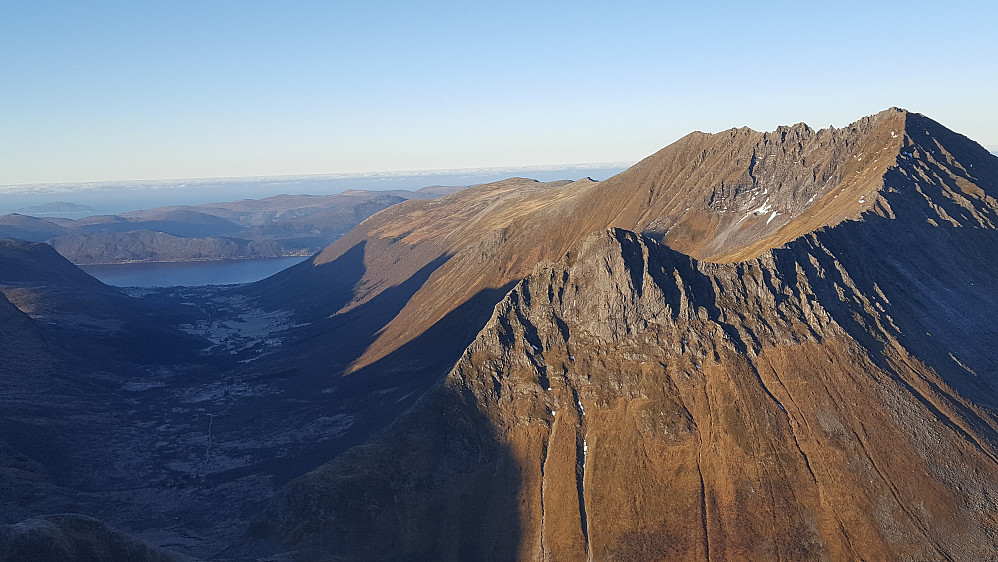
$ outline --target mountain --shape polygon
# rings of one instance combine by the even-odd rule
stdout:
[[[49,244],[62,255],[71,257],[75,264],[103,264],[129,262],[159,261],[164,262],[203,261],[256,258],[278,256],[285,248],[272,241],[253,241],[235,237],[208,236],[204,237],[185,237],[154,230],[132,230],[127,232],[111,233],[76,234],[52,239]]]
[[[380,210],[408,199],[427,199],[458,191],[464,187],[431,186],[417,191],[400,190],[376,191],[353,190],[329,196],[282,195],[261,199],[191,206],[175,206],[130,212],[123,215],[94,215],[75,220],[64,218],[40,218],[17,214],[0,215],[0,237],[47,243],[76,264],[95,264],[152,261],[204,261],[314,254],[365,219]]]
[[[40,241],[65,234],[65,228],[50,219],[46,219],[13,213],[0,216],[0,238],[8,238],[32,241]]]
[[[893,108],[839,129],[814,130],[802,124],[764,133],[739,128],[712,135],[695,132],[611,179],[544,183],[517,177],[425,200],[406,200],[373,214],[314,258],[262,282],[233,289],[189,288],[120,292],[91,279],[43,243],[0,241],[0,531],[0,557],[164,556],[154,548],[209,559],[952,559],[992,559],[998,550],[998,433],[998,358],[993,349],[998,309],[998,160],[973,142],[918,114]],[[235,202],[224,217],[200,207],[164,209],[139,217],[89,217],[78,222],[109,235],[123,223],[209,215],[245,228],[266,227],[268,202]],[[291,225],[310,200],[293,197],[283,202]]]
[[[905,132],[907,126],[920,127],[920,118],[893,108],[840,129],[813,130],[802,124],[765,134],[740,128],[713,135],[694,132],[605,182],[590,181],[541,183],[515,179],[477,187],[431,201],[410,201],[374,216],[324,250],[311,263],[260,287],[258,293],[304,294],[310,286],[350,277],[359,287],[346,306],[337,300],[325,309],[311,298],[305,301],[315,314],[326,316],[349,311],[374,300],[383,290],[409,283],[418,272],[429,273],[403,308],[383,326],[354,369],[383,359],[431,327],[449,324],[446,316],[463,305],[491,295],[478,311],[482,323],[511,284],[527,275],[537,262],[557,260],[588,235],[610,226],[638,231],[696,257],[725,261],[757,255],[769,245],[776,246],[812,230],[854,217],[878,204],[872,193],[903,143],[927,142]],[[353,262],[344,256],[363,254],[363,274],[354,280]],[[989,158],[978,146],[975,159]]]
[[[195,353],[202,341],[163,325],[162,318],[173,315],[159,308],[147,306],[98,281],[78,268],[46,244],[0,239],[0,291],[6,301],[31,318],[51,347],[66,350],[84,361],[104,363],[121,358],[151,362],[180,358]]]
[[[608,181],[542,185],[513,181],[484,186],[429,202],[407,202],[374,216],[311,261],[260,286],[298,288],[342,275],[341,297],[324,302],[328,327],[414,279],[408,300],[370,337],[371,344],[353,360],[354,378],[415,343],[427,354],[450,354],[452,341],[425,338],[475,294],[513,282],[444,378],[382,434],[285,487],[258,521],[261,533],[282,541],[304,558],[381,559],[730,559],[990,559],[998,549],[998,512],[991,494],[998,484],[998,360],[993,348],[998,310],[998,159],[973,142],[918,114],[892,108],[844,128],[815,131],[801,124],[764,134],[741,128],[713,135],[693,133]]]
[[[0,560],[171,560],[183,558],[157,550],[89,517],[65,514],[71,512],[114,514],[128,504],[114,498],[121,488],[137,490],[135,481],[128,481],[129,471],[150,447],[148,437],[142,435],[135,420],[142,410],[158,416],[148,403],[139,408],[133,388],[140,389],[164,384],[154,379],[150,365],[158,365],[160,379],[170,364],[195,360],[208,342],[184,333],[172,326],[190,313],[166,309],[131,298],[87,275],[45,244],[0,239],[0,387],[0,506]],[[147,471],[138,482],[159,472]]]

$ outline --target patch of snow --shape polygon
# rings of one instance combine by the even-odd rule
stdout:
[[[779,214],[777,211],[773,211],[766,223],[767,225]]]
[[[586,414],[585,410],[579,398],[577,396],[576,398],[576,404],[582,416],[585,416]]]
[[[771,210],[769,206],[769,198],[768,197],[764,203],[761,206],[754,210],[749,212],[751,214],[759,214],[768,212]]]

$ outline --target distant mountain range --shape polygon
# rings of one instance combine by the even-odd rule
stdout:
[[[93,215],[78,219],[41,217],[13,214],[0,216],[0,237],[47,243],[76,264],[101,264],[131,262],[163,262],[202,261],[285,256],[307,256],[317,252],[375,212],[405,200],[431,198],[461,189],[457,187],[432,186],[416,191],[398,190],[381,192],[354,190],[328,196],[284,195],[255,200],[248,200],[192,206],[163,207],[117,215]],[[85,207],[67,203],[54,203],[32,208],[35,213],[76,211]]]
[[[0,243],[0,344],[14,352],[0,354],[0,559],[83,559],[90,553],[131,553],[136,558],[359,560],[989,560],[998,552],[998,323],[998,158],[976,143],[915,112],[892,108],[840,128],[815,130],[801,123],[764,133],[741,127],[715,134],[692,133],[606,181],[507,179],[443,195],[386,204],[307,261],[258,283],[231,289],[162,289],[124,294],[90,279],[43,243]],[[135,236],[132,224],[156,225],[161,234],[194,240],[254,231],[264,240],[291,239],[309,227],[295,221],[306,200],[163,209],[79,224],[99,229],[74,236]],[[373,204],[364,193],[336,209]],[[15,218],[12,225],[30,233],[40,224]]]

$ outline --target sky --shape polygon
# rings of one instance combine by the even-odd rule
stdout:
[[[493,2],[191,1],[148,2],[0,0],[0,185],[425,170],[637,161],[693,130],[713,132],[746,125],[761,131],[803,121],[814,127],[839,126],[895,105],[922,113],[994,150],[998,148],[998,64],[998,4],[992,1],[684,2]]]

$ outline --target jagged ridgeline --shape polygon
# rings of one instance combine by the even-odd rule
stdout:
[[[363,252],[363,273],[349,310],[421,271],[427,276],[399,313],[387,322],[358,365],[386,356],[486,290],[512,286],[443,380],[379,437],[292,483],[275,498],[258,528],[307,557],[341,556],[350,559],[520,559],[583,560],[722,559],[993,559],[998,551],[998,451],[996,323],[998,312],[998,159],[975,143],[918,114],[891,109],[840,129],[814,131],[803,124],[763,134],[743,128],[713,135],[693,133],[608,181],[546,184],[512,181],[483,186],[433,201],[401,203],[367,220],[316,259],[279,280],[284,288],[335,272],[333,265],[351,250]]]

